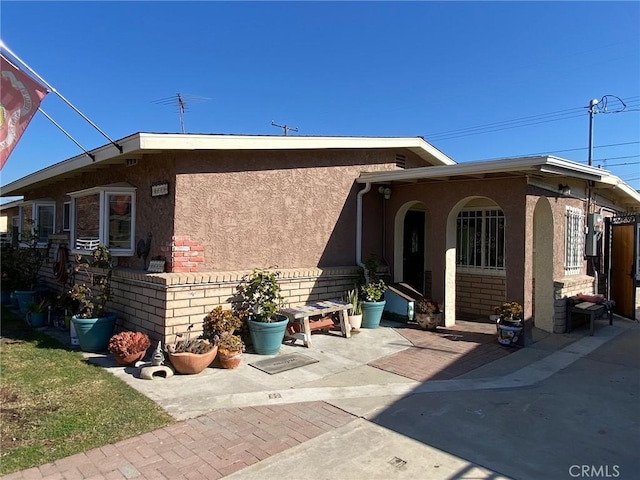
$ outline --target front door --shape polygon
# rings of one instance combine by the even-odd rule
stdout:
[[[424,294],[424,266],[425,254],[424,250],[425,232],[425,212],[410,210],[406,214],[404,222],[403,265],[404,282],[408,284],[422,294]]]
[[[635,264],[634,260],[635,256],[635,236],[636,226],[635,222],[623,223],[627,219],[621,218],[614,218],[612,222],[610,236],[610,298],[616,302],[615,312],[620,315],[629,318],[634,318],[635,314]]]

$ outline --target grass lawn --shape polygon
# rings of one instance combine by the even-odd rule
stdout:
[[[86,362],[80,352],[71,350],[45,334],[27,326],[23,319],[2,307],[0,353],[0,475],[32,467],[159,428],[174,422],[173,418],[156,404],[102,368]]]

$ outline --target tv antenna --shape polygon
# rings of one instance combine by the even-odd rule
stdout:
[[[275,123],[276,122],[272,120],[271,125],[278,128],[282,128],[284,132],[284,135],[287,136],[289,131],[299,132],[297,127],[290,127],[287,125],[279,125]]]
[[[177,107],[179,115],[181,129],[181,133],[185,133],[184,120],[184,112],[189,109],[189,106],[194,103],[201,103],[205,101],[211,100],[210,98],[186,94],[177,93],[175,96],[168,97],[153,101],[152,103],[166,105],[171,105]]]

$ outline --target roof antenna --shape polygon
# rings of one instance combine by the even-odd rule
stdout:
[[[298,132],[298,128],[296,127],[290,127],[287,125],[280,125],[276,124],[272,119],[271,125],[278,128],[282,128],[284,132],[284,135],[287,136],[289,131],[292,130],[290,131]]]
[[[195,103],[200,103],[211,99],[207,97],[202,97],[193,95],[177,93],[175,96],[163,98],[152,102],[156,104],[171,105],[175,106],[178,108],[181,130],[183,134],[185,133],[184,120],[184,112],[188,109],[188,105]]]

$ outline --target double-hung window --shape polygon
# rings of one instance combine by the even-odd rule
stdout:
[[[50,235],[54,233],[55,229],[55,220],[56,206],[54,201],[48,200],[33,200],[35,201],[25,203],[20,207],[19,222],[19,232],[21,236],[28,235],[32,233],[37,233],[37,242],[39,246],[45,246]]]
[[[72,240],[72,248],[74,252],[89,251],[94,249],[101,243],[106,245],[114,256],[129,256],[134,254],[135,214],[135,188],[127,185],[108,185],[71,193],[70,220],[70,236]]]
[[[503,212],[498,209],[475,209],[471,210],[464,210],[459,213],[457,220],[457,266],[464,270],[473,271],[504,272],[505,263],[505,218]]]
[[[584,235],[584,214],[581,209],[573,207],[566,207],[565,218],[565,275],[578,274],[581,272],[583,261]]]

